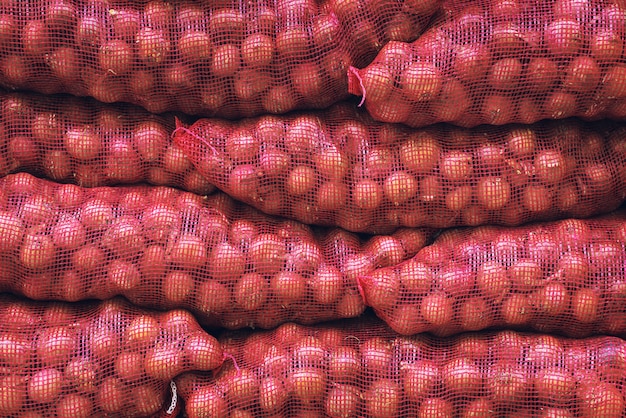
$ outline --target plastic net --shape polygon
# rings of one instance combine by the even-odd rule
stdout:
[[[483,124],[530,123],[543,119],[557,119],[575,116],[591,120],[606,118],[624,119],[626,115],[626,66],[624,52],[624,37],[626,33],[626,9],[622,0],[560,0],[538,1],[533,0],[491,1],[448,0],[444,5],[448,13],[413,43],[391,42],[385,46],[371,64],[359,70],[350,68],[349,92],[362,96],[366,107],[376,120],[388,122],[400,122],[417,127],[439,122],[448,122],[467,127]]]
[[[215,190],[214,186],[195,170],[180,148],[172,143],[171,136],[175,126],[175,116],[155,116],[137,107],[123,104],[104,105],[89,99],[60,95],[50,97],[34,93],[14,93],[0,92],[0,175],[23,171],[64,183],[72,183],[88,187],[144,182],[181,188],[199,194],[208,194]]]
[[[366,417],[370,418],[413,417],[421,418],[488,417],[552,418],[557,417],[622,417],[625,411],[626,342],[616,337],[600,337],[576,340],[538,334],[532,335],[508,331],[466,335],[455,338],[443,339],[423,335],[402,338],[377,323],[361,321],[302,328],[289,323],[271,332],[239,333],[220,338],[225,351],[234,357],[235,364],[227,360],[217,372],[211,374],[189,373],[176,378],[188,418],[229,416],[242,417]]]
[[[288,217],[309,224],[335,225],[356,232],[387,233],[401,226],[409,227],[426,226],[434,227],[473,226],[486,224],[517,225],[531,221],[583,217],[610,211],[618,207],[626,196],[626,126],[611,122],[584,123],[574,119],[541,122],[531,125],[486,126],[470,129],[441,124],[421,129],[415,129],[373,121],[367,114],[346,103],[341,103],[327,110],[296,113],[286,116],[265,116],[233,122],[216,119],[201,119],[188,128],[176,129],[173,141],[182,148],[201,175],[232,196],[268,213]]]
[[[220,193],[204,197],[170,188],[142,186],[83,188],[73,185],[54,183],[21,173],[0,178],[0,291],[8,291],[37,300],[77,301],[91,298],[104,299],[121,294],[140,306],[163,309],[189,308],[204,325],[231,328],[250,326],[269,328],[288,321],[310,323],[359,315],[365,308],[357,287],[355,277],[380,267],[394,265],[414,255],[429,239],[432,231],[424,229],[405,229],[388,236],[376,236],[367,240],[338,229],[315,231],[305,225],[265,215]]]
[[[358,278],[367,304],[396,331],[405,335],[426,331],[441,335],[499,327],[545,332],[579,337],[594,334],[626,335],[626,285],[624,268],[626,260],[626,212],[620,211],[601,217],[584,220],[571,219],[548,223],[539,223],[516,228],[494,227],[449,230],[441,234],[432,245],[426,247],[410,260]]]
[[[417,38],[433,14],[438,10],[441,0],[353,0],[273,0],[248,2],[232,1],[162,1],[42,0],[28,1],[8,0],[0,8],[0,85],[13,89],[30,89],[44,93],[68,93],[80,96],[91,96],[102,102],[128,102],[140,105],[153,112],[180,111],[189,114],[217,115],[231,118],[267,113],[283,113],[296,108],[325,107],[347,96],[347,70],[350,65],[365,66],[388,40],[412,41]]]
[[[187,371],[212,370],[223,362],[223,352],[217,340],[202,330],[191,314],[181,310],[164,313],[142,310],[121,299],[99,302],[67,304],[59,302],[36,302],[12,297],[0,295],[0,415],[7,417],[52,416],[62,418],[84,418],[97,416],[138,417],[157,416],[177,407],[171,401],[170,381],[176,376]]]

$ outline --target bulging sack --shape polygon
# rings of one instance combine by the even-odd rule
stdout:
[[[175,127],[175,117],[171,115],[153,115],[138,107],[126,104],[106,105],[94,100],[63,95],[48,96],[27,92],[12,93],[1,91],[0,96],[0,175],[18,172],[26,172],[62,183],[72,183],[84,187],[112,186],[122,184],[143,183],[180,188],[198,194],[209,194],[216,189],[193,166],[180,147],[173,144],[171,137]]]
[[[383,45],[392,40],[412,41],[422,32],[431,17],[439,8],[441,0],[381,0],[347,1],[281,0],[242,2],[230,0],[218,1],[197,1],[57,0],[10,1],[0,9],[0,86],[11,89],[28,89],[44,93],[67,93],[79,96],[90,96],[102,102],[127,102],[143,106],[151,112],[178,111],[189,114],[233,118],[269,113],[283,113],[298,108],[323,108],[347,96],[347,70],[350,65],[363,66],[370,62]]]
[[[180,127],[174,131],[174,143],[183,150],[200,175],[235,198],[268,213],[291,218],[305,223],[338,226],[351,231],[377,234],[388,233],[399,227],[444,227],[494,224],[514,226],[532,221],[591,216],[616,209],[626,197],[626,128],[624,124],[608,122],[584,123],[578,120],[546,121],[530,125],[484,126],[471,129],[442,124],[419,129],[373,121],[366,113],[345,102],[326,110],[305,112],[283,116],[264,116],[233,122],[216,119],[200,119],[188,128]]]
[[[475,1],[451,0],[445,2],[446,14],[413,43],[389,42],[370,65],[360,69],[350,68],[349,89],[353,94],[362,96],[362,102],[376,120],[387,122],[400,122],[416,128],[444,121],[469,128],[482,124],[533,123],[542,119],[558,119],[572,117],[594,120],[606,118],[623,119],[626,115],[626,67],[624,61],[624,38],[626,34],[626,8],[621,0],[593,0],[589,1],[559,0],[540,1],[528,0],[500,2],[488,0]]]
[[[626,343],[619,338],[606,336],[575,340],[539,334],[523,334],[510,331],[471,333],[453,338],[438,338],[422,334],[410,337],[399,336],[378,322],[358,320],[302,328],[289,323],[269,332],[237,333],[220,337],[224,351],[233,357],[214,373],[187,373],[176,378],[188,418],[211,416],[262,417],[295,417],[308,416],[385,418],[478,417],[500,416],[525,418],[538,417],[622,417],[625,411],[625,391],[622,383],[625,370]]]
[[[222,363],[223,354],[221,346],[216,339],[202,330],[191,314],[182,310],[173,310],[166,313],[139,309],[121,298],[100,302],[76,303],[36,302],[2,294],[0,298],[0,412],[3,416],[33,416],[50,414],[56,417],[86,418],[96,416],[137,417],[152,417],[180,408],[171,392],[172,379],[183,372],[215,369]]]
[[[579,337],[597,334],[626,336],[626,285],[624,268],[626,264],[626,212],[620,211],[600,217],[582,220],[572,219],[507,228],[486,226],[473,229],[458,229],[445,231],[410,260],[358,278],[366,303],[395,330],[403,335],[427,331],[440,335],[487,329],[493,327],[535,331]]]
[[[412,256],[425,245],[434,231],[427,229],[405,229],[388,236],[377,236],[366,239],[339,229],[315,230],[303,224],[266,215],[219,192],[205,197],[171,188],[148,186],[129,186],[85,188],[38,179],[25,173],[0,178],[0,291],[12,292],[32,299],[74,301],[89,299],[107,299],[120,294],[139,306],[163,309],[185,308],[194,313],[203,325],[236,329],[246,327],[272,328],[286,321],[313,323],[333,319],[357,316],[366,309],[357,288],[355,277],[383,266],[394,265]]]

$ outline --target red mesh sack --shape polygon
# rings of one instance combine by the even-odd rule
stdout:
[[[4,2],[0,10],[0,85],[13,89],[29,89],[44,93],[68,93],[80,96],[91,96],[102,102],[128,102],[140,105],[152,112],[179,111],[189,114],[217,115],[231,118],[264,113],[283,113],[296,108],[325,107],[347,96],[347,70],[350,65],[365,66],[388,40],[413,41],[439,7],[441,0],[384,0],[350,1],[279,0],[246,2],[232,1],[162,1],[36,0]]]
[[[349,89],[351,93],[363,96],[362,101],[375,119],[386,122],[401,122],[416,127],[444,121],[468,127],[481,124],[532,123],[541,119],[557,119],[575,116],[591,120],[606,118],[623,119],[626,115],[626,66],[624,52],[624,37],[626,33],[626,10],[622,0],[556,0],[540,1],[530,0],[498,1],[448,0],[444,5],[448,14],[413,43],[389,42],[370,65],[361,69],[350,68]]]
[[[519,227],[485,227],[450,230],[441,234],[432,245],[426,247],[410,260],[358,278],[367,305],[373,307],[377,314],[399,333],[410,334],[427,331],[440,335],[498,327],[533,330],[579,337],[599,333],[626,336],[626,282],[624,278],[624,268],[626,261],[626,212],[621,211],[602,217],[584,220],[571,219],[548,223],[540,223]]]
[[[199,194],[208,194],[215,190],[214,186],[195,170],[180,148],[172,143],[171,138],[175,123],[174,115],[155,116],[138,107],[125,104],[104,105],[88,99],[62,95],[50,97],[34,93],[14,93],[0,92],[0,175],[23,171],[64,183],[68,182],[88,187],[144,182],[181,188]]]
[[[163,309],[186,308],[195,313],[204,325],[237,328],[252,326],[267,328],[289,321],[309,323],[359,315],[365,308],[354,278],[382,266],[394,265],[414,255],[427,241],[430,230],[410,229],[400,230],[391,236],[376,236],[367,240],[338,229],[315,231],[305,225],[265,215],[220,193],[204,197],[170,188],[142,186],[87,188],[41,180],[24,173],[0,178],[0,290],[16,293],[33,299],[75,301],[91,298],[104,299],[121,294],[140,306]]]
[[[191,314],[181,309],[164,313],[140,309],[121,299],[86,303],[36,302],[5,295],[0,295],[0,415],[8,417],[46,416],[80,418],[99,416],[120,417],[147,417],[176,408],[169,388],[171,380],[183,372],[215,369],[223,360],[222,348],[216,339],[202,330]]]
[[[373,121],[367,114],[343,102],[324,111],[298,113],[280,117],[271,115],[235,122],[213,119],[201,119],[188,128],[179,128],[174,133],[174,142],[183,149],[200,174],[230,195],[267,213],[280,215],[310,224],[335,225],[355,232],[387,233],[401,226],[411,227],[424,226],[436,227],[471,226],[486,224],[517,225],[531,221],[589,216],[610,211],[618,207],[626,196],[626,131],[623,125],[607,122],[584,123],[574,119],[541,122],[532,125],[484,126],[471,129],[442,124],[420,129],[415,129]]]
[[[187,417],[350,417],[387,418],[518,417],[522,418],[575,417],[623,417],[625,412],[626,341],[606,336],[575,340],[539,334],[525,334],[508,331],[468,334],[453,338],[437,338],[423,334],[411,337],[398,336],[378,323],[359,320],[309,327],[286,324],[271,332],[237,333],[219,338],[225,351],[233,356],[234,361],[226,361],[215,373],[187,373],[176,378]]]

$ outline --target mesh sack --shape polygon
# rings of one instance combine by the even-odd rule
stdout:
[[[474,1],[450,0],[444,3],[448,13],[413,43],[389,42],[371,64],[359,70],[350,68],[349,92],[362,96],[362,101],[375,119],[386,122],[401,122],[416,127],[444,121],[468,127],[482,124],[531,123],[543,119],[557,119],[575,116],[590,120],[605,118],[623,119],[626,115],[626,66],[624,52],[624,37],[626,33],[626,8],[621,0],[553,0],[545,1],[523,0],[501,2],[489,0]]]
[[[174,407],[170,391],[170,380],[183,372],[215,369],[223,361],[223,352],[217,340],[202,330],[192,315],[185,311],[179,310],[163,313],[139,309],[122,299],[86,303],[36,302],[5,295],[0,295],[0,415],[7,417],[46,416],[80,418],[98,416],[121,417],[150,417]]]
[[[326,110],[305,112],[283,116],[268,115],[236,122],[214,119],[201,119],[188,128],[175,129],[173,142],[182,148],[201,175],[230,195],[268,213],[289,217],[308,224],[336,225],[351,231],[379,234],[391,232],[398,227],[430,227],[473,226],[485,224],[516,225],[531,221],[591,216],[618,208],[626,195],[626,131],[624,125],[608,121],[584,123],[574,119],[540,122],[532,125],[484,126],[471,129],[440,124],[417,130],[398,125],[375,122],[367,114],[345,102]]]
[[[440,335],[498,327],[554,333],[580,337],[596,334],[626,335],[626,283],[625,279],[626,247],[626,212],[622,211],[601,217],[584,220],[571,219],[548,223],[540,223],[519,227],[481,227],[474,229],[457,229],[442,233],[433,244],[423,249],[413,258],[396,266],[381,269],[358,278],[367,305],[373,307],[378,315],[400,334],[411,334],[427,331]]]
[[[170,188],[142,186],[87,188],[41,180],[24,173],[0,178],[0,291],[11,292],[37,300],[77,301],[90,298],[105,299],[121,294],[140,306],[162,309],[189,308],[204,325],[237,328],[252,326],[267,328],[289,321],[309,323],[359,315],[365,308],[357,287],[355,277],[380,267],[396,264],[414,255],[428,240],[430,229],[405,229],[388,236],[376,236],[367,240],[338,229],[314,231],[306,225],[265,215],[220,193],[204,197]]]
[[[19,1],[5,1],[0,9],[0,85],[13,89],[29,89],[44,93],[68,93],[80,96],[91,96],[102,102],[128,102],[140,105],[152,112],[179,111],[189,114],[217,115],[231,118],[264,113],[283,113],[296,108],[324,107],[347,96],[347,70],[350,65],[367,65],[388,40],[414,40],[438,8],[442,0],[386,0],[342,1],[286,0],[249,2],[229,1],[160,1],[97,0]]]
[[[62,95],[48,97],[33,93],[14,93],[0,92],[0,175],[18,172],[26,172],[64,183],[72,183],[88,187],[144,182],[181,188],[199,194],[208,194],[215,190],[214,186],[195,170],[180,148],[172,143],[171,138],[175,123],[174,116],[156,116],[134,106],[124,104],[102,105],[93,100]]]
[[[605,336],[578,340],[538,334],[526,334],[509,331],[468,334],[453,338],[438,338],[422,334],[411,337],[398,336],[377,322],[358,320],[308,327],[286,324],[270,332],[237,333],[219,338],[225,352],[233,356],[234,362],[226,360],[221,368],[212,373],[188,373],[175,378],[188,417],[353,417],[384,418],[521,417],[525,418],[572,417],[623,417],[625,410],[626,342],[616,337]]]

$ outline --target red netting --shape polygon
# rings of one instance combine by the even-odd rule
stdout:
[[[448,230],[410,260],[358,278],[367,304],[396,331],[405,335],[428,331],[440,335],[498,327],[539,331],[580,337],[595,334],[626,335],[626,212],[620,211],[606,216],[585,220],[571,219],[548,223],[539,223],[516,228],[494,227]]]
[[[211,370],[220,366],[224,357],[221,347],[216,339],[203,331],[190,313],[180,310],[173,310],[167,313],[142,310],[121,299],[86,303],[36,302],[0,295],[0,415],[7,417],[33,417],[84,418],[97,416],[120,417],[149,417],[175,406],[170,399],[170,382],[175,376],[188,371]]]
[[[347,96],[347,70],[350,65],[365,66],[388,40],[412,41],[417,38],[433,14],[438,10],[441,0],[353,0],[276,0],[245,2],[231,0],[203,1],[53,0],[17,1],[3,1],[0,10],[0,85],[14,89],[29,89],[44,93],[65,93],[93,97],[102,102],[127,102],[138,104],[155,113],[174,110],[190,114],[217,115],[231,118],[264,113],[283,113],[296,108],[325,107]]]
[[[65,183],[69,182],[88,187],[143,182],[159,185],[173,186],[199,194],[208,194],[215,190],[214,186],[195,170],[180,148],[172,143],[171,136],[175,126],[174,115],[156,116],[134,106],[122,104],[104,105],[88,99],[65,96],[48,96],[32,93],[12,93],[0,92],[0,175],[23,171]]]
[[[337,225],[352,232],[387,233],[401,226],[419,226],[442,227],[491,224],[516,225],[531,221],[589,216],[610,211],[618,207],[626,196],[626,132],[624,125],[608,122],[583,123],[574,119],[501,127],[487,126],[470,129],[441,124],[419,130],[373,121],[365,112],[343,103],[324,111],[306,112],[284,116],[267,116],[235,122],[213,119],[201,119],[189,128],[179,129],[174,134],[174,142],[184,150],[200,174],[230,195],[267,213],[281,215],[310,224]]]
[[[380,418],[411,417],[421,418],[486,417],[552,418],[559,417],[623,417],[625,412],[626,342],[616,337],[600,337],[576,340],[538,334],[532,335],[508,331],[466,335],[454,338],[443,339],[422,335],[407,337],[398,336],[379,323],[347,321],[315,327],[304,327],[287,324],[271,332],[238,333],[220,338],[225,352],[233,356],[233,362],[226,360],[221,368],[213,374],[189,373],[176,378],[188,418],[209,417],[357,417]]]
[[[237,328],[248,326],[268,328],[287,321],[310,323],[359,315],[365,308],[357,287],[355,277],[380,267],[394,265],[414,255],[427,241],[431,231],[424,229],[400,230],[391,236],[377,236],[367,240],[338,229],[314,231],[305,225],[265,215],[220,193],[204,197],[170,188],[141,186],[88,188],[58,184],[21,173],[0,178],[0,291],[9,291],[37,300],[48,299],[74,301],[91,298],[104,299],[121,294],[141,306],[163,309],[186,308],[192,310],[204,325]]]
[[[531,123],[543,119],[557,119],[575,116],[591,120],[606,118],[624,119],[626,115],[626,59],[624,53],[624,38],[626,34],[626,5],[620,0],[550,0],[546,1],[524,0],[509,1],[487,0],[447,0],[443,7],[448,9],[446,17],[433,24],[430,29],[413,43],[389,42],[371,64],[359,70],[350,68],[349,89],[353,94],[362,95],[367,110],[379,121],[400,122],[417,127],[439,122],[447,122],[468,127],[484,124]]]

